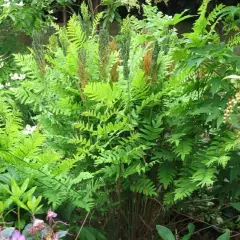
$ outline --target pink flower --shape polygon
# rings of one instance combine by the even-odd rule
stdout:
[[[11,240],[26,240],[25,236],[24,235],[20,235],[22,234],[17,230],[15,230],[11,237]]]
[[[52,209],[49,209],[47,215],[46,219],[49,221],[52,221],[53,218],[57,217],[57,214],[54,212],[50,210]]]
[[[35,228],[35,230],[41,230],[45,228],[45,224],[43,220],[39,219],[34,219],[33,224],[33,228]]]
[[[30,235],[34,236],[36,232],[36,231],[35,227],[32,227],[26,230],[28,231]]]
[[[54,232],[52,240],[58,240],[58,236],[56,232],[55,234]]]

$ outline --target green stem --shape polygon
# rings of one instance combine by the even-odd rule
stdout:
[[[38,236],[38,231],[36,231],[35,234],[35,239],[38,240],[39,239]]]
[[[21,230],[21,226],[20,215],[20,208],[18,205],[17,210],[18,224],[18,230],[20,231]]]
[[[1,218],[3,223],[3,227],[6,227],[4,216],[2,214]]]

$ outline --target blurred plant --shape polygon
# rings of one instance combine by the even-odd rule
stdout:
[[[108,29],[110,24],[115,20],[118,22],[121,22],[121,17],[118,11],[119,6],[123,6],[127,7],[128,11],[132,8],[138,8],[140,7],[138,3],[138,1],[134,0],[127,1],[125,0],[102,0],[101,4],[104,6],[106,6],[106,8],[103,12],[103,19],[104,19],[103,23],[103,27]]]
[[[41,199],[42,201],[42,195],[37,198],[33,195],[36,189],[36,187],[34,187],[28,190],[29,180],[30,179],[26,179],[21,186],[18,186],[18,185],[14,179],[11,179],[10,185],[2,185],[1,183],[1,187],[10,195],[10,199],[17,205],[18,228],[20,231],[21,227],[21,219],[20,210],[21,208],[27,211],[33,216],[42,208],[42,205],[40,205]]]
[[[166,227],[164,226],[158,225],[156,227],[159,235],[159,237],[160,235],[163,240],[176,240],[181,238],[178,238],[178,236],[176,236],[176,239],[173,233]],[[189,224],[188,225],[188,230],[189,232],[180,239],[182,240],[187,240],[191,239],[191,237],[195,229],[195,226],[191,223]]]
[[[41,0],[43,1],[15,1],[1,0],[2,4],[0,2],[0,24],[5,24],[5,26],[10,26],[17,31],[20,31],[29,34],[31,33],[33,29],[39,29],[43,27],[43,25],[46,25],[51,20],[51,16],[49,15],[45,15],[44,10],[46,8],[50,5],[49,1]]]
[[[57,214],[54,212],[50,210],[49,209],[47,215],[46,219],[48,220],[48,224],[43,221],[43,220],[33,217],[33,222],[29,224],[26,225],[23,231],[23,235],[25,235],[28,240],[35,239],[49,239],[56,240],[62,238],[68,234],[68,230],[60,231],[56,231],[56,227],[57,228],[59,229],[58,225],[62,223],[65,227],[67,224],[61,221],[56,221],[53,219],[57,217]]]
[[[51,211],[51,220],[48,221],[49,225],[42,220],[38,219],[33,216],[33,218],[32,223],[26,225],[21,234],[20,230],[17,230],[13,227],[1,227],[0,230],[0,239],[7,240],[7,239],[12,240],[35,240],[39,239],[50,240],[55,240],[60,239],[64,237],[68,234],[68,230],[59,230],[58,224],[68,225],[66,223],[59,221],[55,221],[52,219],[58,215],[50,210],[48,212],[48,218]],[[58,228],[58,230],[55,229]]]
[[[189,226],[187,227],[189,232],[185,235],[180,238],[179,238],[178,233],[175,237],[174,235],[171,231],[171,230],[164,226],[158,225],[156,226],[158,233],[161,238],[161,239],[166,240],[177,240],[181,239],[182,240],[187,240],[192,239],[193,233],[194,235],[195,226],[191,223],[187,225]],[[227,231],[226,232],[217,238],[217,240],[229,240],[230,238],[230,233],[231,232]]]

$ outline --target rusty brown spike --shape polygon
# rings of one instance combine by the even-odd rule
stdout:
[[[116,82],[118,79],[119,78],[118,67],[120,63],[120,56],[118,56],[118,60],[117,61],[112,67],[110,71],[111,79],[112,82]],[[117,44],[116,40],[112,40],[109,45],[111,53],[112,52],[113,52],[117,50]]]

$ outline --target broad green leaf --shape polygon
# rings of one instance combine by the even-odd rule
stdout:
[[[22,217],[22,219],[20,219],[20,228],[23,229],[26,224],[26,219],[25,221]],[[15,224],[15,226],[18,226],[18,222],[16,219]]]
[[[83,228],[80,234],[80,238],[78,239],[85,240],[97,240],[93,233],[87,228]]]
[[[217,238],[217,240],[229,240],[230,238],[230,233],[231,232],[227,231],[226,232]]]
[[[189,233],[185,235],[182,239],[183,240],[189,240],[191,237],[195,229],[195,228],[194,224],[190,223],[189,225],[188,223],[188,227]]]
[[[238,166],[235,167],[231,169],[230,170],[230,180],[231,182],[238,179],[238,177],[240,174],[240,167]]]
[[[230,205],[238,211],[240,211],[240,202],[238,203],[230,203]]]
[[[221,117],[218,117],[217,122],[217,128],[221,127],[220,126],[223,122],[223,116],[219,116]]]
[[[80,237],[81,240],[106,240],[106,237],[100,232],[96,229],[91,227],[84,227],[81,232]]]
[[[13,202],[11,198],[8,198],[8,199],[4,201],[4,209],[10,208],[9,207],[12,203]]]
[[[211,81],[211,90],[213,96],[219,89],[221,85],[221,79],[217,77],[215,79],[214,77]]]
[[[158,233],[163,240],[175,240],[175,238],[172,232],[167,228],[163,226],[159,225],[156,226]]]

